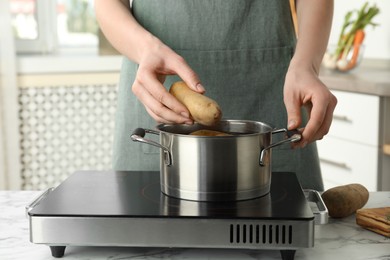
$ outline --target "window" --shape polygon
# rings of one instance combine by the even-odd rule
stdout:
[[[45,53],[54,51],[56,47],[55,37],[56,33],[55,31],[56,27],[52,21],[55,20],[55,1],[39,0],[10,0],[10,7],[12,19],[12,24],[15,40],[17,52],[38,52]]]
[[[12,24],[16,45],[17,52],[22,53],[51,53],[66,48],[97,48],[98,44],[98,27],[94,13],[93,0],[10,0],[10,6],[12,18]]]
[[[21,0],[15,1],[11,1],[11,11],[13,19],[13,23],[14,35],[16,39],[21,40],[34,40],[38,39],[38,25],[36,11],[36,1],[23,1]]]
[[[57,13],[57,23],[58,39],[60,47],[96,47],[98,44],[98,26],[94,11],[93,0],[57,0],[58,4]]]

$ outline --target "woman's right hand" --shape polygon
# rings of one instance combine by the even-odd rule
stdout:
[[[122,54],[139,65],[137,75],[132,87],[133,92],[144,105],[147,111],[157,122],[166,123],[183,123],[192,124],[193,122],[186,107],[182,104],[167,91],[163,85],[167,75],[178,75],[190,88],[202,94],[204,90],[197,75],[188,65],[185,60],[140,25],[131,14],[130,8],[128,0],[113,0],[109,1],[103,0],[95,0],[95,6],[96,14],[100,27],[113,46]]]
[[[179,123],[192,124],[193,122],[186,107],[181,103],[167,91],[163,84],[167,75],[177,75],[191,87],[195,91],[201,93],[205,92],[196,73],[192,70],[183,58],[155,37],[149,47],[144,47],[139,60],[139,67],[132,87],[132,91],[143,104],[150,116],[158,122],[165,123]]]

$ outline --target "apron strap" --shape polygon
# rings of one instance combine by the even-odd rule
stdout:
[[[297,16],[296,5],[295,0],[290,0],[290,6],[292,19],[294,26],[296,37],[298,37],[298,23]],[[131,1],[132,3],[132,0]]]

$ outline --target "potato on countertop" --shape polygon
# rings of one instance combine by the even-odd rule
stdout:
[[[369,193],[367,189],[363,185],[359,184],[349,184],[347,185],[339,186],[329,189],[322,194],[322,198],[329,212],[329,216],[336,218],[342,218],[351,215],[364,206],[367,202],[369,197]]]

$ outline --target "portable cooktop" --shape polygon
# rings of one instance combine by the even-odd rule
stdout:
[[[212,248],[265,249],[280,250],[283,259],[294,259],[295,249],[314,247],[314,231],[315,217],[307,199],[320,196],[305,195],[294,173],[272,173],[271,193],[262,197],[245,201],[227,202],[201,202],[182,200],[166,196],[160,191],[159,172],[81,171],[75,173],[56,188],[48,190],[26,207],[30,223],[30,238],[33,243],[49,245],[54,257],[63,257],[66,246],[106,246]],[[320,208],[321,219],[326,210]]]

